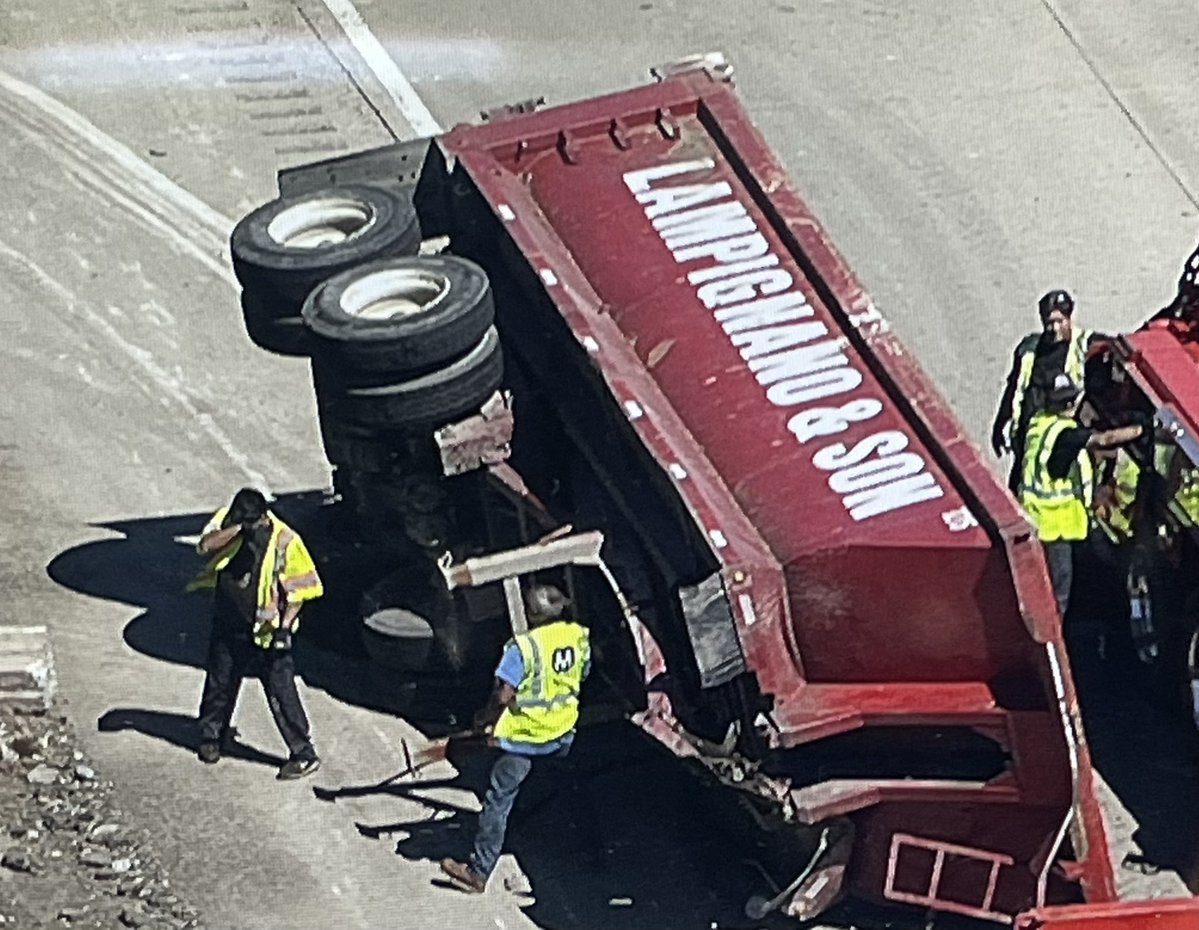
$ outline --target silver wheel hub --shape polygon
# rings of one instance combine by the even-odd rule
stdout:
[[[296,204],[283,210],[268,224],[267,233],[275,242],[288,248],[313,249],[344,243],[359,236],[376,222],[376,215],[370,205],[354,199],[335,197],[328,197]]]
[[[359,319],[382,321],[418,316],[439,305],[450,292],[449,279],[422,269],[386,269],[370,273],[355,281],[344,289],[339,302],[341,310],[348,316]]]

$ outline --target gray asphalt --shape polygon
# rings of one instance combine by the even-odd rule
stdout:
[[[259,480],[278,493],[322,488],[329,480],[318,442],[306,363],[265,356],[241,332],[224,242],[236,216],[272,195],[276,168],[409,136],[413,130],[321,1],[102,0],[84,7],[58,0],[9,0],[0,11],[0,276],[0,477],[0,582],[7,595],[0,622],[51,624],[68,708],[101,766],[118,782],[126,806],[160,833],[184,893],[222,926],[272,926],[703,926],[730,913],[709,873],[721,857],[697,839],[685,808],[628,857],[643,873],[658,856],[672,890],[620,872],[598,881],[581,861],[530,872],[541,888],[584,889],[557,908],[498,889],[477,900],[429,887],[436,869],[419,851],[363,837],[356,828],[432,817],[431,805],[386,793],[315,804],[308,785],[278,786],[265,766],[236,758],[202,770],[178,741],[199,694],[202,609],[176,593],[189,556],[172,537],[189,535],[238,484]],[[845,2],[742,3],[533,0],[520,4],[362,2],[357,7],[442,126],[473,119],[481,107],[542,94],[556,103],[643,82],[649,64],[694,51],[722,48],[734,61],[744,102],[886,315],[961,415],[970,435],[982,442],[1011,347],[1035,323],[1035,299],[1050,286],[1072,289],[1086,324],[1109,330],[1131,327],[1170,298],[1181,261],[1198,237],[1199,129],[1192,104],[1199,68],[1191,34],[1192,0],[1009,3]],[[315,781],[324,787],[375,782],[399,764],[393,746],[413,729],[395,717],[365,708],[344,685],[367,670],[314,654],[305,694],[326,765]],[[248,743],[280,750],[260,695],[248,688],[237,723]],[[437,794],[470,810],[472,795],[453,785]]]

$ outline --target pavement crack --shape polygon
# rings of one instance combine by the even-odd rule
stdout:
[[[311,18],[300,5],[296,4],[295,8],[298,15],[346,78],[381,125],[394,141],[400,141],[400,137],[376,104],[371,99],[353,73],[320,32]]]

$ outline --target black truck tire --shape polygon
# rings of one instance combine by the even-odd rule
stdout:
[[[426,375],[395,383],[367,386],[346,386],[341,398],[334,401],[335,409],[349,423],[382,429],[423,428],[440,426],[479,407],[503,382],[503,359],[497,331],[492,326],[469,352],[446,366]]]
[[[400,607],[386,607],[363,617],[362,636],[363,645],[370,659],[385,668],[403,672],[419,672],[424,670],[429,663],[435,640],[435,632],[431,623],[415,612]]]
[[[316,348],[324,360],[344,371],[397,374],[428,374],[474,347],[493,323],[495,315],[489,279],[483,269],[467,259],[446,255],[387,258],[349,269],[325,281],[310,293],[302,309],[303,320],[313,334]]]
[[[320,430],[326,458],[336,468],[357,472],[373,474],[385,473],[391,470],[397,458],[397,453],[384,437],[374,430],[342,422],[337,416],[321,414]]]
[[[275,318],[297,316],[306,297],[317,284],[350,267],[387,256],[416,254],[422,238],[417,215],[410,196],[399,191],[371,185],[349,185],[273,200],[248,213],[234,228],[230,241],[233,269],[241,285],[272,307]]]
[[[276,316],[270,304],[251,291],[243,291],[241,302],[245,330],[251,341],[260,348],[276,354],[295,357],[307,357],[311,355],[313,338],[305,326],[301,316]]]

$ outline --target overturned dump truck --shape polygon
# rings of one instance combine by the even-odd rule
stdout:
[[[1107,537],[1098,541],[1119,587],[1112,591],[1114,601],[1123,598],[1129,623],[1128,634],[1141,665],[1147,692],[1157,698],[1165,712],[1184,716],[1199,727],[1199,253],[1198,249],[1186,260],[1175,300],[1136,331],[1113,338],[1091,350],[1086,369],[1087,405],[1092,416],[1111,423],[1135,418],[1154,427],[1152,433],[1110,462],[1107,471],[1111,516],[1100,523]]]
[[[825,235],[738,102],[723,58],[708,55],[654,70],[655,84],[547,110],[532,101],[484,114],[484,123],[279,173],[280,198],[244,217],[231,238],[249,336],[266,350],[311,357],[322,434],[349,538],[395,544],[395,570],[363,592],[364,634],[374,655],[414,674],[490,672],[519,575],[545,571],[568,586],[593,635],[598,679],[641,729],[740,796],[755,818],[794,837],[795,860],[775,863],[778,888],[746,888],[748,913],[813,917],[845,895],[1025,926],[1112,926],[1195,927],[1198,913],[1185,903],[1117,904],[1105,830],[1043,555],[1025,519]]]

